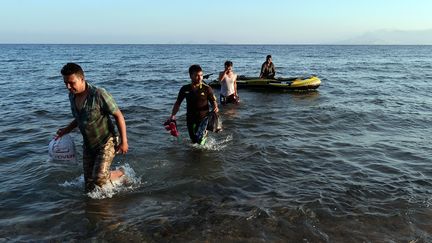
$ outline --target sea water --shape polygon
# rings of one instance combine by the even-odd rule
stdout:
[[[21,241],[112,241],[155,242],[224,241],[263,242],[432,242],[432,168],[431,151],[432,97],[430,85],[432,80],[432,46],[364,46],[216,45],[0,45],[0,184],[0,242]],[[114,96],[126,119],[130,150],[126,156],[115,157],[113,168],[125,166],[133,183],[94,194],[84,194],[81,166],[82,138],[77,130],[72,133],[77,145],[78,163],[49,161],[47,145],[57,130],[72,121],[67,92],[60,74],[61,67],[68,62],[77,62],[84,68],[87,81],[106,89]],[[210,79],[216,78],[226,60],[233,60],[235,73],[248,76],[257,76],[267,54],[272,54],[278,76],[286,77],[316,75],[323,81],[320,88],[312,92],[286,92],[239,89],[240,104],[219,107],[224,129],[222,133],[210,133],[206,146],[196,146],[189,143],[185,121],[185,104],[178,114],[179,139],[169,136],[162,124],[169,116],[180,87],[189,82],[188,67],[192,64],[201,64],[205,74],[215,73]]]

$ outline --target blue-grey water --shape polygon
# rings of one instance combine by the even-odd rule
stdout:
[[[432,46],[333,46],[199,45],[0,45],[0,242],[29,241],[205,242],[432,242],[432,162],[431,158],[432,112]],[[87,81],[105,88],[113,95],[126,118],[130,150],[126,157],[118,156],[112,166],[127,166],[134,185],[106,195],[88,195],[83,192],[81,158],[77,163],[50,161],[46,147],[56,131],[72,120],[67,93],[59,71],[66,62],[77,62],[85,69]],[[224,60],[234,61],[234,70],[239,74],[256,77],[267,54],[272,54],[279,76],[289,77],[317,74],[323,82],[316,92],[271,92],[263,90],[239,90],[240,105],[221,107],[224,132],[210,135],[209,143],[203,147],[189,145],[185,123],[185,104],[177,115],[181,137],[178,141],[166,132],[162,124],[169,116],[179,88],[189,82],[187,70],[192,63],[201,64],[206,74],[222,71]],[[82,137],[76,130],[73,135],[80,157]]]

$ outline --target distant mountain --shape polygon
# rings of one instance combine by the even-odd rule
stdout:
[[[360,36],[342,41],[336,44],[357,45],[432,45],[432,29],[427,30],[412,31],[394,30],[383,30],[371,32],[366,33]]]

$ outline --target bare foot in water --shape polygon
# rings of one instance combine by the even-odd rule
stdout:
[[[121,179],[125,174],[124,168],[121,167],[120,169],[116,170],[110,172],[110,177],[111,181],[117,181]]]

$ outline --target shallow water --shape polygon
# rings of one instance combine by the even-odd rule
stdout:
[[[429,85],[432,78],[432,46],[301,46],[133,45],[0,45],[0,150],[0,183],[0,242],[19,241],[150,241],[225,241],[352,242],[432,242],[431,205],[432,178],[431,143],[432,96]],[[86,71],[87,80],[110,91],[125,115],[128,128],[130,151],[125,157],[117,156],[113,167],[126,166],[133,183],[127,187],[118,187],[106,194],[88,195],[83,193],[80,164],[49,161],[47,146],[55,131],[72,120],[66,89],[59,73],[63,64],[71,61],[80,63]],[[206,73],[215,73],[222,70],[225,59],[233,60],[236,73],[256,77],[267,54],[272,54],[279,75],[287,77],[317,74],[324,83],[316,92],[274,92],[239,89],[240,105],[221,107],[224,129],[223,133],[211,134],[205,147],[189,145],[185,121],[185,105],[178,115],[181,136],[178,140],[168,134],[162,125],[169,115],[179,88],[188,82],[187,68],[194,63],[200,63]],[[79,132],[73,132],[80,159],[82,139]]]

